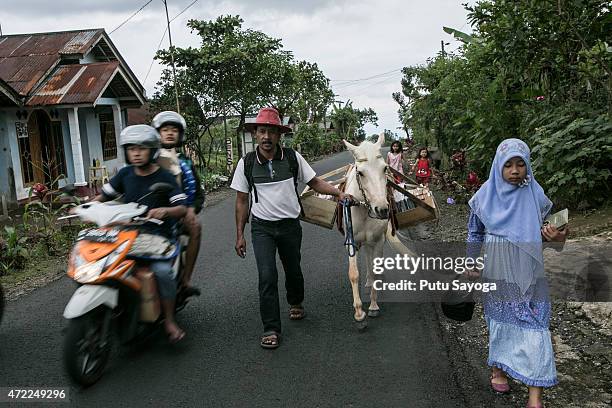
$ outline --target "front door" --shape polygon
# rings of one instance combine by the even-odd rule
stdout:
[[[20,144],[21,154],[22,162],[22,168],[28,169],[24,174],[24,185],[31,185],[35,183],[42,183],[52,188],[57,188],[57,184],[58,178],[66,178],[66,173],[65,156],[64,151],[62,129],[60,121],[52,121],[47,113],[42,110],[35,110],[29,117],[27,125],[28,133],[27,131],[28,140]]]

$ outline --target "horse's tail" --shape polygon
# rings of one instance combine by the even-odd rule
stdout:
[[[387,226],[386,235],[386,239],[392,248],[397,251],[401,254],[406,254],[410,257],[416,257],[417,255],[400,241],[397,235],[393,235],[392,230],[392,226],[390,221]]]

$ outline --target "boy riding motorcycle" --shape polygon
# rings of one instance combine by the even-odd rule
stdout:
[[[102,202],[115,199],[122,195],[122,202],[136,202],[147,194],[151,186],[156,183],[168,183],[173,187],[170,193],[152,194],[142,199],[141,203],[147,206],[149,210],[147,217],[164,220],[163,225],[156,225],[152,223],[146,223],[142,227],[147,233],[161,235],[171,239],[174,237],[174,226],[177,220],[185,216],[187,212],[185,204],[186,197],[179,187],[174,177],[156,163],[160,147],[159,135],[155,129],[147,125],[135,125],[124,128],[120,135],[120,144],[124,150],[127,166],[123,168],[106,184],[102,188],[102,194],[94,199]],[[185,332],[177,325],[174,316],[177,285],[173,278],[172,261],[153,261],[148,266],[156,278],[162,309],[165,315],[164,326],[170,342],[175,344],[185,336]]]
[[[201,225],[197,217],[202,208],[204,201],[204,195],[199,178],[190,160],[177,150],[183,144],[186,125],[185,119],[178,113],[171,111],[159,112],[153,119],[152,126],[159,132],[162,146],[162,155],[169,159],[164,161],[159,164],[178,178],[186,196],[187,214],[182,221],[185,230],[189,237],[189,242],[187,248],[182,285],[185,296],[200,295],[200,290],[190,285],[192,275],[199,251],[201,236]]]

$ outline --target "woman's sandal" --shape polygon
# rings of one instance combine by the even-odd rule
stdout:
[[[301,305],[296,305],[294,306],[290,306],[289,312],[289,316],[290,320],[302,320],[306,315],[305,308]]]
[[[260,343],[261,347],[268,349],[274,349],[279,347],[280,343],[280,334],[279,334],[275,332],[271,332],[267,334],[262,335]]]
[[[505,394],[509,393],[511,389],[509,383],[502,384],[493,382],[493,379],[500,377],[501,377],[501,372],[496,372],[498,373],[492,373],[490,377],[490,385],[494,392],[501,394]]]

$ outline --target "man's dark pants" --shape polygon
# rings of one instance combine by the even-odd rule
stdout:
[[[278,287],[278,272],[276,266],[276,255],[277,249],[285,272],[285,284],[287,295],[287,300],[290,305],[300,305],[304,298],[304,281],[300,265],[301,257],[300,251],[302,238],[302,230],[299,219],[286,219],[278,221],[261,220],[253,217],[251,227],[252,241],[259,274],[259,285],[260,311],[265,334],[273,331],[281,334],[281,326]]]

